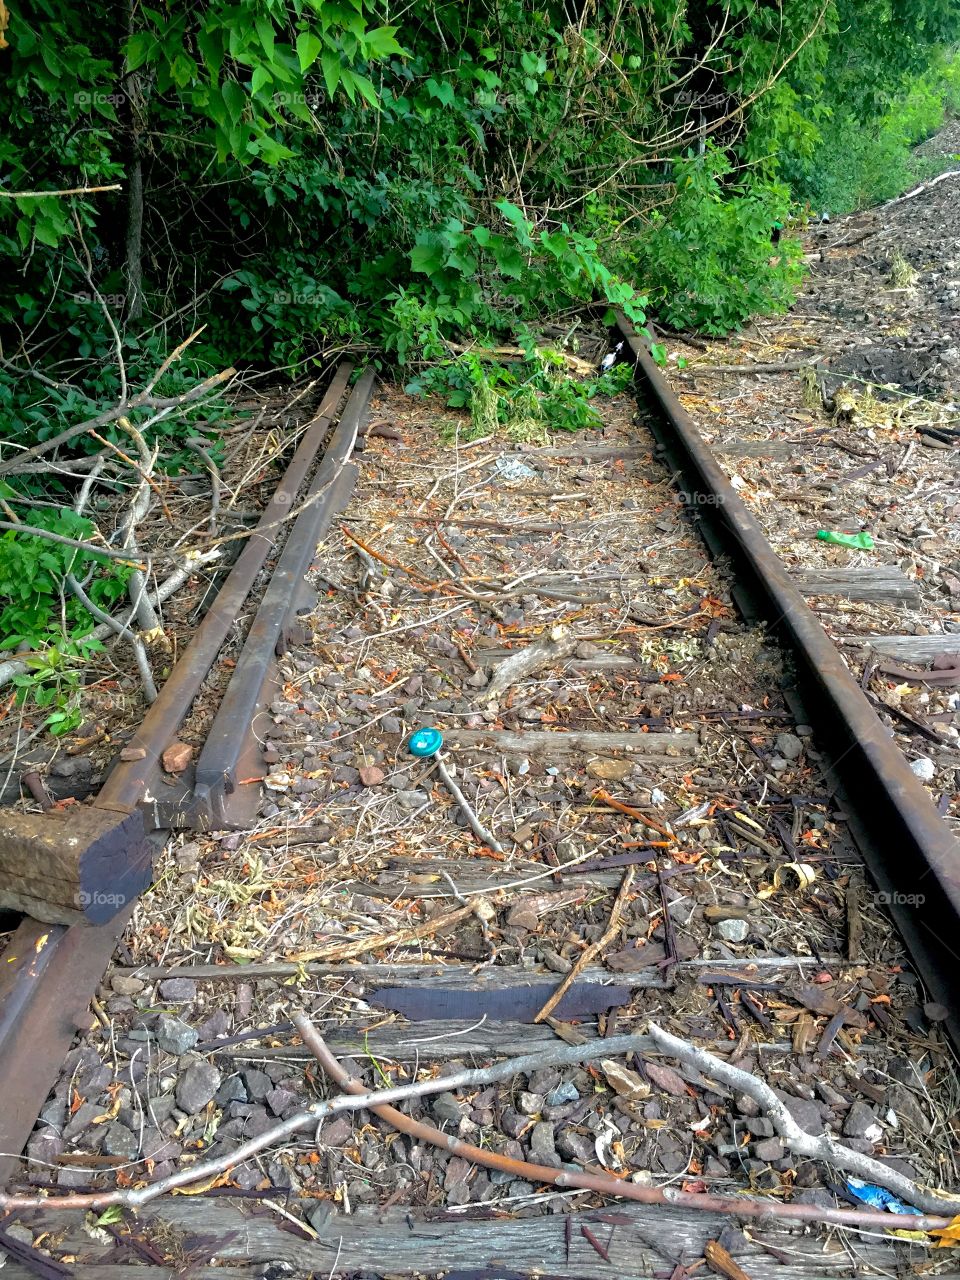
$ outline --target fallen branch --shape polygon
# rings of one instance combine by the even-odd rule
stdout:
[[[151,602],[156,606],[161,605],[177,591],[204,564],[218,559],[222,556],[218,549],[197,553],[193,553],[188,557],[187,562],[171,574],[150,596]],[[30,672],[29,656],[24,655],[0,663],[0,688],[2,688],[17,676]],[[111,624],[102,623],[93,630],[88,638],[103,640],[115,632],[116,628],[111,619]]]
[[[295,1010],[292,1022],[326,1074],[346,1092],[338,1097],[316,1103],[215,1160],[195,1164],[147,1187],[58,1196],[0,1194],[0,1211],[17,1212],[40,1209],[102,1209],[114,1204],[137,1208],[178,1189],[204,1180],[210,1186],[223,1174],[290,1136],[317,1127],[318,1122],[337,1112],[369,1109],[399,1131],[483,1166],[509,1172],[533,1182],[594,1191],[600,1194],[645,1203],[767,1221],[804,1221],[884,1229],[941,1230],[950,1224],[952,1217],[896,1214],[879,1211],[824,1208],[818,1205],[782,1205],[768,1200],[686,1192],[669,1187],[656,1188],[621,1180],[611,1175],[559,1170],[511,1158],[472,1145],[403,1114],[390,1103],[442,1091],[486,1085],[549,1066],[568,1066],[644,1049],[649,1041],[642,1035],[612,1037],[577,1045],[561,1045],[477,1070],[467,1070],[385,1090],[369,1091],[339,1063],[305,1014]]]
[[[411,929],[401,930],[331,945],[313,951],[297,953],[290,959],[304,963],[314,961],[336,961],[353,958],[372,952],[417,941],[432,935],[442,928],[455,924],[480,910],[485,899],[478,899],[468,904],[434,916],[422,924]]]
[[[887,202],[882,207],[888,207],[910,199],[937,185],[943,181],[955,177],[960,176],[960,170],[957,169],[953,170],[949,170],[926,182],[906,193],[898,197]]]
[[[785,1104],[765,1082],[651,1023],[649,1027],[650,1036],[664,1052],[757,1102],[767,1114],[778,1134],[794,1154],[827,1162],[848,1173],[884,1188],[899,1198],[929,1213],[960,1213],[960,1199],[920,1188],[913,1180],[874,1158],[844,1147],[827,1134],[813,1136],[801,1128]]]
[[[155,703],[158,695],[149,660],[142,639],[130,626],[112,617],[99,608],[88,596],[72,573],[68,573],[65,579],[67,586],[82,605],[97,621],[106,626],[117,635],[130,643],[139,673],[144,696],[149,704]]]
[[[818,356],[811,358],[800,358],[780,363],[760,363],[737,365],[712,365],[701,363],[689,366],[689,371],[693,373],[750,374],[774,374],[797,371],[809,367],[817,365],[823,357]]]
[[[175,397],[158,397],[153,394],[153,388],[177,351],[164,363],[147,388],[114,407],[73,426],[46,440],[20,452],[13,458],[0,463],[0,475],[12,472],[22,463],[50,452],[80,435],[91,430],[111,423],[141,408],[169,410],[194,402],[236,375],[236,369],[232,367],[210,376],[195,386]],[[181,344],[178,353],[185,344]]]
[[[126,552],[118,551],[101,544],[76,540],[29,524],[4,521],[0,521],[0,529],[35,536],[47,541],[75,548],[92,555],[97,555],[112,559],[122,564],[138,568],[142,567]],[[0,474],[4,469],[0,464]]]
[[[540,1023],[550,1015],[583,969],[614,940],[619,930],[622,913],[629,899],[629,895],[634,882],[636,867],[629,866],[623,876],[619,890],[611,910],[607,928],[599,940],[589,946],[582,952],[561,982],[534,1018],[534,1023]]]
[[[552,628],[535,642],[500,662],[497,666],[489,684],[482,694],[486,701],[497,699],[516,682],[544,666],[568,656],[576,647],[579,642],[578,636],[570,634],[562,625]]]
[[[211,1180],[297,1133],[316,1128],[319,1122],[336,1113],[369,1108],[377,1112],[389,1104],[454,1089],[473,1088],[508,1079],[549,1066],[571,1066],[609,1056],[641,1050],[648,1043],[643,1035],[625,1035],[578,1045],[557,1044],[545,1050],[503,1061],[481,1069],[471,1069],[382,1090],[366,1091],[361,1083],[353,1080],[332,1055],[304,1012],[295,1010],[293,1020],[305,1043],[339,1084],[342,1079],[359,1086],[329,1100],[317,1102],[220,1157],[189,1166],[146,1187],[58,1196],[24,1196],[0,1194],[0,1211],[18,1212],[27,1209],[104,1208],[114,1204],[137,1208],[181,1187]],[[424,1125],[442,1145],[460,1141]]]

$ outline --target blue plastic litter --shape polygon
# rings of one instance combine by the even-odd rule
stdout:
[[[886,1189],[866,1182],[857,1178],[848,1178],[846,1185],[851,1194],[864,1203],[875,1209],[888,1211],[899,1214],[921,1215],[922,1211],[912,1206],[906,1205]]]
[[[443,745],[443,738],[441,733],[437,728],[427,727],[416,730],[408,741],[408,749],[415,757],[426,757],[436,754]]]

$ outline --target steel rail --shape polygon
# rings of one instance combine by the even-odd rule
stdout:
[[[794,581],[652,358],[646,344],[622,315],[617,319],[616,340],[623,340],[642,379],[637,394],[646,388],[657,412],[652,427],[670,468],[683,477],[687,506],[712,550],[729,555],[736,567],[738,584],[749,588],[750,600],[795,656],[804,704],[849,802],[850,825],[866,865],[884,895],[919,973],[937,1003],[947,1011],[946,1028],[955,1047],[960,1052],[960,997],[953,979],[960,952],[960,842],[951,833]]]
[[[244,746],[242,728],[251,723],[268,670],[280,644],[283,627],[292,610],[294,600],[323,536],[337,511],[345,504],[356,480],[356,464],[348,464],[374,383],[376,370],[371,366],[357,382],[336,428],[274,570],[249,631],[232,676],[197,761],[192,811],[199,826],[214,827],[225,825],[224,803],[240,783],[236,771]]]
[[[91,919],[90,911],[75,923],[43,924],[26,915],[8,943],[0,976],[0,1186],[11,1176],[75,1034],[90,1025],[90,1001],[136,904],[136,897],[149,883],[153,853],[162,845],[166,832],[148,831],[143,802],[152,778],[158,773],[160,755],[183,720],[275,543],[277,526],[287,517],[332,426],[333,416],[346,391],[353,366],[340,365],[270,501],[212,605],[131,742],[144,750],[144,758],[117,764],[90,808],[116,814],[117,850],[126,847],[136,865],[129,883],[106,918]],[[51,818],[36,814],[38,851],[49,845]]]

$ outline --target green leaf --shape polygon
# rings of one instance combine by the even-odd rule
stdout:
[[[272,77],[270,73],[264,65],[260,64],[255,67],[251,80],[251,92],[254,96],[263,88],[272,82]]]
[[[230,122],[234,124],[238,123],[242,115],[247,99],[240,85],[235,80],[226,80],[223,85],[221,92]]]
[[[455,92],[453,86],[448,83],[441,83],[432,77],[425,83],[425,88],[430,96],[434,98],[442,104],[446,106],[453,105],[455,98]]]
[[[440,271],[444,264],[445,256],[444,247],[438,238],[429,232],[421,232],[410,255],[410,262],[412,270],[431,276]]]
[[[255,26],[261,45],[269,60],[273,61],[275,56],[275,30],[272,22],[268,17],[262,16],[255,19]]]
[[[323,41],[311,31],[303,31],[298,36],[296,42],[296,51],[299,61],[301,73],[305,71],[318,59],[323,48]]]
[[[332,51],[325,51],[321,57],[321,66],[328,95],[333,97],[341,78],[342,65],[339,53]]]

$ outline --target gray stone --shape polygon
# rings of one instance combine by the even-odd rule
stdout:
[[[111,987],[117,994],[130,997],[140,994],[144,990],[146,983],[140,979],[122,974],[113,974],[110,980]]]
[[[24,1224],[14,1222],[4,1228],[6,1234],[11,1238],[32,1248],[34,1240],[34,1234],[32,1230]]]
[[[750,925],[748,921],[739,919],[729,919],[720,921],[715,927],[718,934],[726,941],[736,943],[745,941],[750,931]]]
[[[265,1072],[251,1067],[241,1072],[249,1100],[255,1102],[263,1102],[273,1087],[273,1081]]]
[[[518,1108],[521,1113],[526,1116],[533,1116],[541,1113],[544,1103],[544,1098],[542,1094],[526,1091],[521,1091],[518,1101]]]
[[[781,1159],[784,1154],[784,1146],[782,1140],[776,1137],[769,1137],[754,1144],[754,1154],[757,1159],[770,1163]]]
[[[519,1138],[529,1126],[529,1119],[511,1108],[507,1108],[503,1112],[501,1118],[501,1129],[511,1138]]]
[[[94,1119],[103,1114],[103,1108],[97,1104],[85,1102],[77,1110],[70,1119],[63,1130],[63,1136],[67,1141],[71,1141],[90,1127]]]
[[[215,1098],[218,1106],[224,1107],[233,1102],[247,1103],[248,1099],[247,1091],[240,1076],[235,1074],[227,1077],[218,1088]]]
[[[196,1114],[213,1099],[221,1083],[221,1075],[218,1069],[210,1063],[201,1061],[192,1064],[178,1082],[176,1090],[177,1106],[188,1115]]]
[[[561,1132],[556,1140],[556,1147],[561,1155],[582,1165],[598,1162],[594,1142],[590,1138],[574,1129],[566,1129]]]
[[[321,1132],[321,1139],[322,1145],[330,1147],[338,1147],[343,1145],[353,1137],[353,1124],[347,1116],[342,1115],[333,1117],[323,1125]]]
[[[819,1105],[814,1102],[799,1098],[777,1089],[773,1090],[785,1104],[793,1117],[803,1130],[811,1134],[818,1135],[824,1132],[824,1122]]]
[[[103,1153],[107,1155],[127,1159],[133,1159],[138,1155],[139,1143],[137,1135],[124,1125],[114,1122],[107,1127],[104,1137],[102,1148]]]
[[[774,1136],[775,1130],[772,1122],[769,1118],[761,1116],[762,1117],[748,1118],[746,1126],[749,1132],[753,1137],[762,1138]]]
[[[844,1121],[842,1132],[846,1137],[864,1138],[868,1131],[877,1125],[877,1118],[875,1113],[869,1105],[858,1099],[852,1105]]]
[[[797,760],[803,752],[804,744],[800,737],[792,733],[785,733],[777,734],[775,741],[776,750],[789,761]]]
[[[556,1151],[553,1123],[541,1121],[533,1125],[530,1141],[531,1158],[535,1162],[554,1167],[559,1167],[560,1161]]]
[[[169,1119],[176,1105],[175,1094],[171,1093],[148,1098],[148,1112],[154,1119],[158,1125]]]
[[[166,1014],[160,1014],[157,1023],[157,1036],[160,1047],[165,1051],[176,1056],[180,1056],[191,1049],[198,1043],[199,1037],[197,1031],[179,1018]]]
[[[451,1092],[445,1092],[437,1095],[430,1104],[434,1116],[438,1121],[456,1125],[469,1109],[468,1104],[460,1100]]]
[[[276,1087],[267,1094],[266,1101],[268,1106],[276,1116],[281,1117],[284,1113],[297,1105],[299,1100],[298,1095],[291,1090],[281,1087]]]
[[[812,1187],[803,1190],[795,1196],[793,1203],[809,1205],[814,1205],[821,1208],[835,1208],[837,1203],[835,1197],[828,1191],[821,1187]]]
[[[187,977],[174,977],[161,982],[159,986],[159,993],[162,999],[178,1002],[191,1002],[196,999],[197,985],[195,980]]]
[[[567,1103],[579,1102],[580,1095],[575,1086],[569,1082],[562,1082],[546,1095],[545,1102],[552,1107],[557,1107]]]

